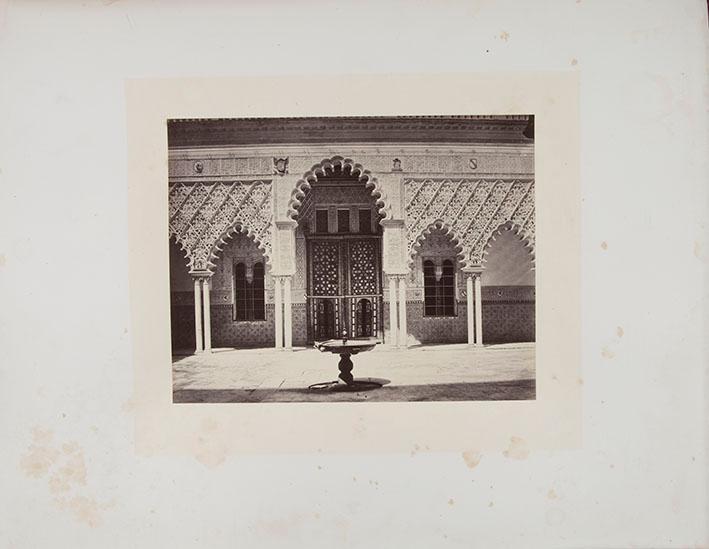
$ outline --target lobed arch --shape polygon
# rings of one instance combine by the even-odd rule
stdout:
[[[261,252],[264,258],[264,266],[267,270],[271,268],[271,249],[267,242],[261,239],[257,233],[241,222],[236,222],[227,229],[220,237],[210,250],[210,258],[208,263],[208,267],[211,272],[216,266],[215,261],[220,260],[220,255],[224,248],[236,234],[240,234],[251,240]]]
[[[488,256],[491,245],[501,233],[511,231],[518,236],[524,248],[531,256],[532,267],[534,270],[535,264],[535,249],[534,234],[521,225],[512,221],[506,221],[495,228],[487,238],[478,264],[484,268],[486,260],[486,256]]]
[[[370,190],[376,204],[378,212],[384,219],[391,218],[391,207],[377,178],[368,170],[364,169],[362,165],[342,156],[335,156],[321,160],[310,168],[296,183],[295,188],[292,192],[288,205],[288,216],[293,219],[297,218],[302,201],[306,194],[311,188],[312,183],[338,168],[344,171],[348,170],[353,175],[357,175],[360,182],[364,183],[366,188]]]
[[[188,271],[192,269],[192,258],[190,252],[187,248],[182,240],[178,236],[176,233],[170,233],[168,238],[169,248],[176,244],[180,251],[183,255],[181,256],[185,259],[184,265],[187,267]],[[168,252],[171,253],[169,249],[168,248]]]
[[[427,237],[431,234],[434,229],[442,230],[449,238],[455,252],[457,262],[461,267],[465,265],[465,257],[463,247],[460,242],[460,239],[454,229],[444,220],[438,219],[429,225],[420,232],[418,236],[414,239],[408,254],[407,261],[410,269],[413,265],[416,257],[420,251],[423,244]]]

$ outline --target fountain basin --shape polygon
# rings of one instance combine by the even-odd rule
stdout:
[[[321,352],[328,352],[340,355],[340,359],[338,366],[340,373],[338,377],[343,382],[351,389],[355,389],[358,386],[352,374],[353,364],[350,356],[356,354],[372,350],[379,342],[376,338],[346,339],[346,331],[342,339],[332,339],[321,342],[315,342],[314,346]],[[340,382],[328,382],[311,385],[310,388],[319,389],[330,387],[338,384]],[[373,385],[369,381],[368,386]]]
[[[380,342],[375,338],[368,338],[364,339],[351,339],[344,341],[341,339],[332,339],[321,342],[315,342],[314,347],[323,352],[329,352],[337,354],[348,354],[352,355],[372,350]]]

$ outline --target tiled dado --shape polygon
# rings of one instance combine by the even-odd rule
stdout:
[[[211,323],[212,347],[233,347],[237,348],[258,347],[273,347],[275,343],[275,308],[273,304],[265,304],[265,320],[259,321],[233,321],[233,307],[229,304],[218,304],[211,303]],[[172,346],[173,350],[193,350],[195,346],[194,309],[193,300],[188,304],[173,302],[171,309],[171,326]],[[293,344],[297,346],[304,346],[306,342],[306,309],[305,304],[292,304],[293,332]]]
[[[490,343],[526,342],[535,340],[535,304],[531,287],[483,287],[483,342]],[[234,321],[231,304],[212,304],[211,313],[212,347],[273,347],[275,339],[274,304],[266,304],[266,321]],[[427,317],[423,315],[423,300],[407,300],[407,327],[411,338],[420,343],[467,343],[467,310],[465,301],[457,301],[456,317]],[[171,308],[172,328],[172,344],[174,350],[194,350],[194,303],[180,304],[174,301]],[[297,346],[306,346],[307,332],[306,305],[301,303],[293,303],[292,308],[293,344]],[[383,308],[383,317],[386,340],[389,332],[389,308],[386,302]]]
[[[507,343],[535,341],[535,302],[527,300],[490,300],[483,298],[482,307],[483,343]],[[422,301],[407,301],[407,328],[410,335],[419,343],[467,343],[467,311],[466,302],[458,301],[455,316],[441,317],[429,317],[423,315],[424,305]],[[384,306],[386,325],[388,330],[388,307]]]
[[[482,293],[482,298],[484,302],[535,302],[535,286],[483,286],[481,287]],[[424,288],[421,286],[407,286],[407,303],[419,301],[423,301],[424,297]],[[457,281],[457,299],[465,304],[465,283]],[[384,291],[384,301],[388,303],[388,291]]]

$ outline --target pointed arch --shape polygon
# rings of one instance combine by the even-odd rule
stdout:
[[[353,175],[357,176],[360,182],[364,183],[366,188],[370,190],[373,197],[379,213],[384,219],[391,218],[391,206],[388,201],[377,178],[368,170],[364,169],[362,165],[342,156],[335,156],[321,160],[319,163],[313,165],[296,183],[295,188],[292,192],[288,205],[288,216],[296,220],[298,211],[307,192],[311,189],[311,185],[321,177],[325,176],[339,168],[343,171],[347,170]]]

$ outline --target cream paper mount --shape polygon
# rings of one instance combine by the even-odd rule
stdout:
[[[187,454],[209,463],[218,463],[231,454],[242,452],[409,452],[414,446],[432,451],[488,452],[521,448],[525,451],[577,448],[581,446],[580,311],[580,218],[578,76],[573,71],[503,74],[361,75],[196,79],[139,79],[127,81],[130,315],[135,389],[132,408],[136,427],[136,450],[142,454]],[[535,114],[536,272],[536,400],[521,401],[216,404],[172,404],[168,235],[167,119],[174,118],[203,118],[495,114],[530,114]]]

